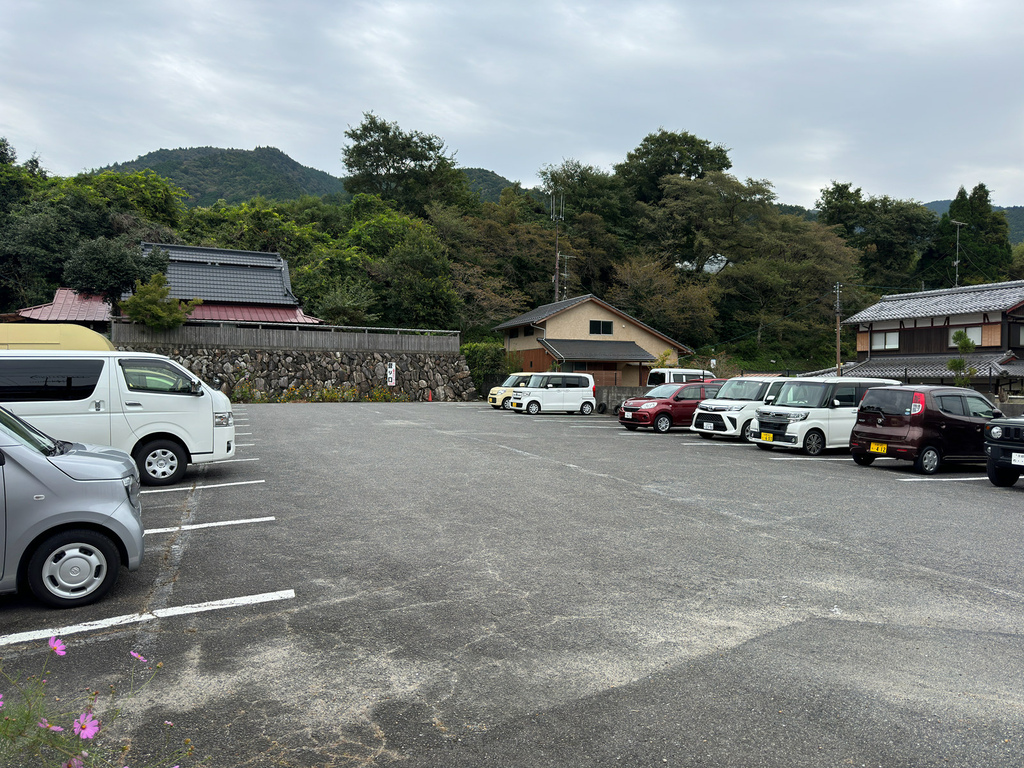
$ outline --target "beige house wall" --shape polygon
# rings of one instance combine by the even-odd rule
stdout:
[[[587,301],[546,320],[546,338],[559,339],[621,341],[632,341],[653,356],[658,357],[667,349],[671,349],[675,355],[680,351],[665,340],[622,317],[593,302]],[[613,321],[613,331],[612,335],[590,335],[590,320]]]

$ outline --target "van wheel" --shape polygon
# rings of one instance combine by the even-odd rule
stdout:
[[[874,461],[876,457],[872,455],[863,453],[852,453],[852,457],[855,463],[861,466],[870,466]]]
[[[996,466],[991,462],[987,462],[987,474],[989,479],[992,484],[998,487],[1010,487],[1014,485],[1020,477],[1020,473],[1014,470]]]
[[[121,564],[117,548],[108,537],[95,531],[83,529],[64,531],[49,538],[36,548],[29,561],[27,575],[30,589],[37,599],[55,608],[69,608],[90,604],[105,596],[116,582]]]
[[[539,413],[541,409],[539,402],[535,401],[531,401],[526,408],[527,413],[531,415],[535,415]]]
[[[810,456],[817,456],[824,450],[825,444],[824,434],[817,430],[811,430],[806,434],[803,444],[803,453]]]
[[[147,485],[166,485],[179,481],[183,475],[187,464],[187,460],[184,450],[178,443],[168,440],[156,440],[143,445],[132,455],[139,469],[141,482]]]
[[[930,475],[935,474],[938,470],[941,462],[941,458],[938,450],[931,446],[926,446],[920,452],[914,464],[915,470],[921,474]]]
[[[593,404],[589,402],[585,402],[581,405],[580,412],[583,415],[589,415],[593,412],[594,408]]]
[[[511,410],[511,397],[507,397],[502,400],[501,409],[506,410]]]
[[[653,426],[655,431],[659,433],[667,433],[672,427],[672,418],[666,414],[661,414],[654,419]]]
[[[753,420],[747,420],[742,426],[740,433],[740,442],[747,443],[751,442],[750,440],[749,433],[751,422]]]

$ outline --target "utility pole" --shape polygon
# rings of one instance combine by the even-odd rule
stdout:
[[[841,335],[840,330],[841,308],[840,296],[841,292],[841,283],[837,282],[834,289],[836,296],[835,306],[836,326],[836,375],[841,377]]]
[[[960,261],[959,254],[959,241],[960,229],[962,226],[966,226],[966,223],[954,220],[950,220],[952,224],[956,225],[957,229],[956,240],[956,254],[954,262],[955,270],[955,287],[958,287],[959,275],[959,265]]]
[[[551,218],[555,223],[555,231],[556,235],[555,248],[556,252],[555,257],[554,290],[554,299],[556,302],[560,300],[560,264],[559,241],[559,222],[564,219],[564,193],[560,195],[556,202],[556,196],[553,191],[551,194]]]

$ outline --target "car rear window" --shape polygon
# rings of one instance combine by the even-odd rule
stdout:
[[[872,407],[884,414],[893,415],[900,415],[909,414],[913,398],[913,392],[906,390],[895,390],[875,387],[867,391],[861,403],[862,408]]]

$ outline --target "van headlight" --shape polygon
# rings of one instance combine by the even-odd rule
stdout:
[[[802,412],[793,412],[785,415],[789,422],[795,422],[804,420],[808,418],[809,412],[806,411]]]
[[[990,437],[997,440],[1001,438],[1003,433],[1002,427],[998,426],[991,426],[989,432]]]
[[[228,427],[233,425],[233,413],[231,412],[214,413],[214,423],[215,427]]]

